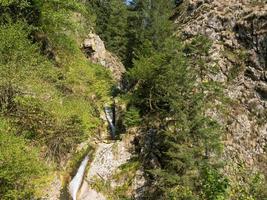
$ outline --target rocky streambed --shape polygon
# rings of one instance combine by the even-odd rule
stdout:
[[[126,134],[122,136],[120,140],[115,140],[115,125],[114,120],[115,116],[111,108],[105,107],[105,118],[110,130],[106,135],[104,133],[102,136],[97,142],[95,151],[94,158],[89,158],[86,156],[76,173],[69,185],[68,190],[74,200],[105,200],[109,198],[111,194],[107,194],[107,191],[95,186],[100,183],[104,185],[108,185],[115,190],[116,186],[120,186],[124,184],[121,180],[117,182],[113,178],[116,173],[120,171],[121,166],[131,162],[134,155],[134,147],[133,142],[135,135],[133,134]],[[87,165],[87,170],[85,170],[85,165]],[[88,159],[90,160],[88,164]],[[132,176],[135,177],[135,174]],[[136,186],[132,187],[135,188]]]
[[[115,141],[117,142],[105,143],[99,143],[95,153],[95,157],[89,167],[89,170],[84,180],[78,196],[78,200],[93,200],[91,199],[100,200],[104,200],[106,199],[105,195],[95,189],[91,187],[97,179],[99,179],[105,182],[109,180],[113,173],[122,165],[126,163],[131,159],[132,155],[130,152],[130,145],[124,141]]]

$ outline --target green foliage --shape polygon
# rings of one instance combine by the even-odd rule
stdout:
[[[28,21],[32,21],[34,19],[38,17],[38,14],[34,8],[33,6],[32,8],[33,1],[25,0],[1,0],[0,3],[0,24],[10,22],[17,22],[15,21],[24,19]]]
[[[41,60],[38,54],[37,47],[31,43],[28,39],[29,30],[27,30],[26,24],[20,23],[13,24],[9,24],[1,26],[0,27],[0,74],[1,78],[0,83],[2,85],[8,85],[6,84],[12,85],[16,84],[17,86],[21,84],[21,81],[25,80],[29,74],[31,70],[32,70],[39,65],[41,65]]]
[[[87,15],[85,6],[77,1],[73,0],[62,2],[52,0],[48,1],[9,1],[2,4],[6,13],[13,14],[19,18],[8,22],[4,20],[0,27],[0,74],[1,78],[0,85],[0,102],[1,112],[6,116],[11,117],[14,122],[19,129],[19,133],[29,139],[33,139],[37,143],[46,146],[50,156],[59,158],[64,152],[69,152],[76,147],[74,145],[83,139],[85,131],[88,133],[92,128],[96,127],[98,122],[93,115],[100,105],[109,94],[109,87],[111,87],[112,83],[109,73],[100,66],[90,64],[79,49],[79,43],[73,39],[73,31],[77,26],[72,26],[76,20],[73,19],[74,11]],[[22,9],[26,8],[41,13],[37,18],[32,14],[34,25],[26,20],[27,17],[24,11],[18,11],[11,13],[9,11],[18,7]],[[56,63],[61,69],[54,67],[52,62],[41,54],[49,52],[55,56],[47,58],[55,59],[56,54],[62,59]],[[87,100],[93,95],[97,95],[95,101],[99,102],[97,105]],[[81,118],[76,116],[81,114]],[[63,46],[58,43],[62,42]]]
[[[129,101],[130,106],[125,115],[124,123],[126,127],[141,125],[157,130],[150,149],[144,152],[146,160],[151,155],[158,161],[152,165],[143,164],[150,174],[152,195],[147,194],[149,199],[202,199],[219,200],[228,198],[246,200],[266,199],[266,182],[263,176],[256,174],[249,175],[244,172],[237,175],[237,181],[229,180],[221,174],[219,159],[222,148],[221,139],[223,131],[219,123],[207,116],[207,112],[214,108],[215,102],[221,102],[221,87],[210,76],[216,73],[216,66],[210,66],[208,55],[212,42],[203,36],[197,36],[185,45],[171,37],[173,28],[170,18],[174,1],[157,0],[149,1],[134,0],[128,8],[123,0],[92,0],[87,2],[75,0],[60,1],[56,0],[0,0],[0,169],[0,199],[25,199],[38,198],[37,192],[42,188],[49,170],[43,160],[55,161],[56,165],[65,161],[65,155],[73,153],[78,144],[95,132],[100,125],[100,111],[103,103],[109,101],[113,82],[108,71],[100,66],[88,62],[80,49],[81,40],[89,30],[88,24],[96,22],[96,30],[105,41],[107,48],[117,54],[131,69],[128,74],[132,95]],[[140,163],[135,162],[124,166],[114,179],[125,178],[125,184],[115,190],[111,198],[127,199],[131,182]],[[96,187],[104,189],[108,194],[111,188],[109,183],[96,183]],[[75,165],[84,153],[78,153],[69,166]],[[233,77],[237,76],[241,68],[235,68],[230,73]],[[238,58],[230,52],[226,52],[226,56],[229,60]],[[245,54],[239,52],[241,58],[238,62],[242,65]]]
[[[225,57],[227,59],[232,63],[233,63],[233,65],[229,70],[228,77],[228,81],[232,81],[236,79],[240,74],[244,73],[245,69],[245,63],[248,57],[247,53],[244,49],[238,50],[237,49],[234,53],[232,49],[227,48],[226,47],[222,53]]]
[[[164,43],[165,39],[172,35],[173,28],[173,24],[169,19],[171,15],[172,11],[174,7],[174,1],[156,0],[150,1],[146,1],[136,0],[131,2],[131,6],[129,7],[128,28],[128,47],[127,51],[128,59],[126,63],[128,67],[132,67],[134,59],[138,59],[143,56],[149,56],[154,50],[161,51],[161,48]]]
[[[172,22],[168,20],[174,7],[174,1],[168,1],[159,0],[149,1],[131,1],[131,5],[127,7],[125,1],[121,0],[112,0],[110,1],[92,0],[89,5],[95,12],[97,17],[96,22],[96,31],[106,43],[107,48],[119,56],[127,67],[132,67],[133,60],[145,55],[150,55],[150,52],[154,49],[160,50],[161,47],[164,40],[172,34]]]
[[[38,151],[34,148],[30,147],[24,139],[20,137],[14,136],[10,128],[10,125],[6,123],[1,119],[0,122],[0,181],[1,185],[0,190],[0,195],[1,199],[31,199],[37,191],[40,186],[40,178],[46,175],[48,169],[44,163],[38,159],[39,155]]]
[[[159,164],[145,165],[144,166],[152,177],[154,181],[150,189],[154,194],[146,196],[149,199],[210,199],[214,200],[233,199],[264,199],[266,195],[263,190],[265,184],[262,177],[256,176],[256,178],[245,180],[241,187],[239,184],[235,185],[229,178],[221,173],[223,165],[220,161],[220,155],[222,148],[221,138],[224,131],[218,122],[207,115],[207,110],[213,110],[216,101],[223,102],[222,93],[222,87],[216,82],[212,80],[211,76],[217,72],[216,66],[208,66],[208,53],[212,43],[203,36],[198,36],[189,43],[183,45],[174,39],[167,39],[161,49],[161,51],[152,51],[151,56],[143,56],[134,62],[134,67],[130,70],[129,75],[131,81],[135,83],[132,97],[130,104],[139,108],[147,128],[155,131],[155,136],[149,140],[153,141],[152,147],[145,149],[144,156],[145,164],[152,154],[157,160]],[[239,179],[237,183],[242,183]],[[147,145],[147,141],[143,142]]]
[[[18,130],[17,131],[19,135],[23,135],[26,139],[35,141],[35,143],[39,143],[41,145],[45,145],[45,152],[43,152],[47,158],[53,158],[58,161],[62,160],[66,154],[71,152],[75,147],[83,138],[84,134],[84,130],[82,126],[82,123],[78,116],[70,116],[70,118],[64,119],[59,122],[57,122],[55,117],[49,112],[44,110],[42,105],[37,101],[33,98],[19,97],[21,98],[16,98],[16,110],[11,115]]]
[[[124,0],[92,0],[89,5],[96,14],[97,17],[96,22],[96,31],[105,42],[107,49],[113,52],[120,57],[122,61],[126,61],[127,39],[127,20],[128,14],[127,7]]]
[[[99,66],[90,65],[87,61],[80,61],[76,59],[74,62],[76,66],[70,73],[61,72],[61,76],[65,77],[63,86],[58,87],[59,83],[63,83],[63,81],[57,79],[55,75],[59,71],[52,68],[52,64],[40,55],[35,45],[32,45],[28,38],[27,25],[19,23],[17,24],[3,25],[1,31],[1,58],[1,92],[1,111],[15,120],[15,124],[19,127],[21,134],[29,139],[33,139],[47,146],[47,152],[54,158],[59,158],[65,152],[70,152],[83,137],[85,126],[88,132],[93,125],[87,123],[93,123],[96,127],[98,122],[92,122],[92,113],[85,112],[85,108],[92,110],[91,105],[83,99],[96,91],[99,99],[108,96],[108,84],[112,82],[105,81],[111,78],[108,73]],[[67,91],[80,97],[76,97],[66,99],[63,106],[57,104],[56,107],[46,106],[48,102],[43,100],[43,95],[47,95],[52,97],[54,102],[59,101],[58,97],[59,93],[53,87],[53,83],[58,90],[68,96]],[[37,95],[37,98],[24,98],[26,88],[26,93]],[[83,114],[82,121],[77,116]],[[56,109],[59,105],[62,109]],[[68,109],[67,113],[62,113]],[[55,110],[56,114],[52,114]],[[44,82],[44,80],[49,82],[51,83]],[[79,90],[75,89],[79,87]]]
[[[156,51],[148,57],[141,58],[134,63],[134,67],[130,71],[130,77],[137,83],[134,90],[132,103],[141,108],[143,113],[150,121],[157,116],[156,121],[161,125],[153,125],[161,128],[157,130],[156,145],[152,151],[146,154],[154,154],[159,160],[161,167],[151,169],[147,166],[152,176],[157,180],[154,184],[155,194],[148,198],[169,199],[197,199],[201,198],[200,190],[204,190],[207,198],[214,198],[208,196],[209,192],[205,185],[197,185],[205,175],[201,173],[202,169],[201,166],[205,164],[211,169],[214,169],[212,176],[219,176],[217,171],[213,167],[217,162],[218,157],[222,149],[221,140],[222,130],[219,124],[205,113],[209,103],[216,99],[219,92],[216,85],[211,81],[197,81],[205,78],[199,71],[208,70],[203,64],[201,56],[192,62],[186,58],[191,51],[190,56],[199,55],[195,51],[202,45],[208,45],[202,38],[197,38],[192,43],[192,47],[182,45],[176,38],[165,40],[160,52]],[[218,197],[225,191],[217,185],[213,185],[216,187],[211,189]],[[210,45],[202,47],[208,49]],[[218,194],[214,190],[218,190]]]
[[[194,77],[187,76],[187,70],[185,64],[185,59],[182,54],[179,50],[181,48],[181,44],[174,39],[166,42],[165,45],[160,52],[155,52],[149,57],[143,57],[135,61],[135,67],[130,70],[129,74],[132,79],[138,82],[133,98],[135,98],[139,101],[136,101],[138,105],[142,106],[142,111],[145,112],[148,110],[158,110],[162,109],[162,111],[167,110],[170,106],[171,101],[167,102],[166,100],[170,98],[176,99],[173,95],[179,93],[178,90],[174,93],[166,90],[178,89],[176,88],[168,87],[173,84],[181,90],[183,90],[182,86],[180,87],[179,83],[188,84],[188,90],[190,90],[190,81]],[[178,96],[176,100],[178,101],[181,97]],[[182,91],[180,92],[185,93],[186,91]],[[179,68],[177,67],[179,64]]]
[[[63,1],[51,0],[45,1],[33,0],[27,0],[11,1],[0,1],[0,114],[2,118],[10,122],[10,136],[1,132],[1,142],[0,164],[7,164],[0,169],[0,199],[26,199],[37,198],[42,195],[43,178],[45,178],[47,173],[55,169],[44,169],[44,160],[59,167],[66,162],[66,155],[70,155],[76,150],[77,144],[85,140],[89,136],[96,133],[95,129],[100,127],[99,112],[103,103],[108,100],[113,82],[109,72],[101,66],[90,63],[80,50],[80,41],[89,31],[88,24],[92,23],[89,19],[92,15],[86,7],[84,2],[73,0]],[[6,150],[2,150],[2,138],[11,147]],[[2,155],[5,155],[6,162],[2,162]],[[19,148],[14,148],[16,143]],[[21,172],[21,177],[16,174]],[[14,139],[14,143],[8,141]],[[32,170],[30,165],[32,161]],[[25,181],[32,180],[29,183]]]
[[[204,167],[202,171],[202,185],[203,191],[202,189],[203,194],[202,199],[209,200],[222,200],[227,199],[226,195],[227,195],[229,187],[230,187],[229,181],[221,174],[215,169],[214,169],[210,167]]]
[[[38,1],[37,5],[39,10],[40,14],[39,24],[35,28],[37,32],[44,33],[48,38],[51,44],[56,48],[62,48],[60,49],[66,48],[72,50],[73,48],[73,43],[69,35],[72,31],[73,33],[75,29],[81,29],[78,22],[74,20],[74,15],[73,11],[81,13],[86,13],[85,7],[76,0],[70,0],[63,2],[58,1],[54,0],[47,1]],[[65,32],[68,30],[69,34]]]
[[[267,184],[266,177],[262,174],[256,171],[253,171],[247,168],[243,165],[242,164],[238,166],[233,165],[231,166],[234,170],[234,176],[231,176],[230,183],[229,199],[238,200],[266,200],[267,198],[267,194],[266,190]]]
[[[128,128],[130,127],[137,126],[139,125],[141,121],[141,117],[140,116],[139,111],[138,109],[134,107],[130,107],[126,112],[124,116],[124,125]]]

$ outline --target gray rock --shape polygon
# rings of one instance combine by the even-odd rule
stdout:
[[[119,59],[119,58],[110,52],[106,50],[104,43],[98,35],[91,33],[90,33],[81,46],[87,56],[92,62],[97,63],[106,67],[110,70],[115,80],[120,81],[124,72],[126,71],[124,66]]]
[[[265,115],[267,103],[267,89],[266,85],[267,75],[267,53],[267,30],[266,26],[267,16],[267,4],[260,1],[256,4],[252,4],[250,0],[226,0],[228,1],[210,0],[205,1],[197,0],[190,0],[182,4],[187,8],[182,15],[178,16],[175,22],[180,25],[179,31],[185,38],[189,40],[196,35],[203,34],[210,38],[213,43],[210,53],[210,65],[218,65],[221,71],[215,76],[210,76],[215,80],[222,82],[226,87],[225,94],[236,104],[228,106],[229,115],[220,121],[227,125],[227,134],[225,144],[225,158],[237,162],[241,160],[252,166],[257,167],[257,157],[262,153],[267,140],[267,115]],[[234,80],[227,82],[227,77],[236,66],[241,66],[240,71]],[[225,52],[229,54],[228,59]],[[216,114],[211,114],[211,116],[216,116]]]

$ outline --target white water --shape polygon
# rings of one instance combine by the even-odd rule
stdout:
[[[77,200],[77,195],[81,186],[85,172],[85,170],[89,160],[89,158],[87,155],[82,162],[76,174],[72,180],[71,181],[69,185],[69,192],[73,200]],[[105,110],[105,114],[111,130],[111,134],[113,140],[115,136],[115,126],[113,123],[113,113],[111,108],[106,106],[104,109]]]
[[[109,124],[111,131],[111,135],[113,140],[115,137],[115,127],[113,123],[113,113],[110,107],[105,106],[104,110],[105,110],[106,117]]]
[[[87,155],[82,162],[79,168],[77,173],[72,180],[69,185],[69,190],[71,197],[72,195],[73,200],[77,200],[77,194],[81,186],[83,179],[83,175],[84,177],[86,167],[89,160],[89,158]]]

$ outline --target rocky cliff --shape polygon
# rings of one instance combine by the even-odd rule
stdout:
[[[91,33],[90,33],[86,39],[84,41],[82,45],[82,48],[88,59],[90,59],[92,62],[100,64],[110,69],[111,73],[112,73],[113,77],[116,81],[120,81],[122,77],[122,75],[125,71],[125,68],[118,57],[106,50],[104,42],[101,39],[98,35]]]
[[[227,108],[229,113],[226,118],[221,122],[227,124],[227,135],[225,139],[225,155],[227,159],[231,158],[234,162],[240,162],[244,161],[250,166],[259,166],[265,170],[266,161],[267,131],[267,5],[265,0],[252,1],[248,0],[189,0],[185,1],[180,1],[174,18],[179,30],[177,32],[186,40],[200,34],[207,36],[213,42],[209,57],[211,61],[209,64],[218,66],[220,70],[214,78],[222,83],[226,88],[224,94],[232,99]]]

